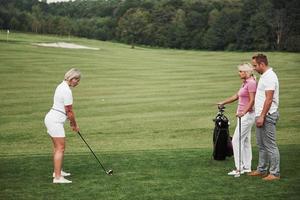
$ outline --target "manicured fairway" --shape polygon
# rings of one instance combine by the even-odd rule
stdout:
[[[240,84],[236,67],[239,63],[249,61],[253,53],[189,51],[140,47],[133,49],[126,45],[92,40],[17,33],[12,32],[8,42],[3,30],[0,35],[0,199],[162,199],[298,199],[300,195],[300,146],[300,124],[299,75],[300,53],[287,53],[265,52],[269,56],[270,64],[278,74],[280,82],[280,120],[278,126],[277,139],[281,154],[281,181],[266,183],[259,179],[243,176],[238,179],[227,176],[227,172],[233,168],[233,157],[221,162],[211,160],[213,118],[216,112],[215,103],[237,91]],[[114,168],[115,174],[111,177],[105,175],[79,137],[70,131],[67,123],[67,148],[65,160],[65,169],[71,172],[73,183],[69,185],[53,185],[51,181],[52,165],[51,156],[52,146],[43,124],[43,118],[52,105],[53,92],[58,83],[62,81],[64,74],[71,66],[81,69],[83,76],[80,85],[73,90],[75,113],[83,135],[107,168]],[[69,42],[101,49],[97,51],[39,47],[31,43],[59,41]],[[231,120],[230,131],[232,135],[236,122],[234,115],[236,103],[227,107],[226,114]],[[255,142],[254,127],[252,137],[253,151],[253,169],[257,163],[257,148]]]

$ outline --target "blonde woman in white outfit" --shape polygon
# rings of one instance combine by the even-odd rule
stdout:
[[[70,125],[73,131],[78,132],[79,128],[76,122],[74,113],[72,107],[73,102],[73,98],[71,88],[75,87],[80,83],[81,74],[79,70],[72,68],[65,74],[64,81],[58,85],[55,91],[54,98],[53,106],[47,114],[44,121],[47,129],[48,134],[50,135],[53,143],[53,162],[54,166],[53,179],[53,183],[70,183],[72,182],[63,177],[71,175],[69,173],[62,171],[63,162],[65,146],[65,136],[64,123],[67,119],[70,121]]]
[[[242,174],[246,172],[251,172],[252,151],[251,144],[251,129],[255,121],[255,117],[254,108],[253,108],[255,96],[257,85],[255,78],[253,76],[253,68],[251,64],[246,63],[238,66],[239,75],[243,82],[242,83],[241,87],[237,93],[231,97],[230,97],[223,101],[218,103],[219,105],[223,105],[231,103],[238,100],[238,106],[236,114],[237,120],[240,116],[241,122],[241,139],[239,133],[239,126],[237,125],[234,133],[232,141],[234,154],[235,169],[228,173],[228,175],[233,175]],[[241,167],[240,165],[239,144],[239,140],[241,140]],[[238,124],[238,119],[236,123]]]

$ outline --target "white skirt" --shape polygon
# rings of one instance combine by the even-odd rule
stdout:
[[[64,122],[65,122],[67,118],[64,114],[57,111],[51,109],[46,115],[44,121],[45,125],[47,129],[47,133],[52,137],[65,137]]]

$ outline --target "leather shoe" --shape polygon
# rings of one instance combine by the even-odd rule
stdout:
[[[263,178],[263,180],[268,181],[279,180],[280,178],[280,176],[277,176],[270,174],[269,175]]]
[[[253,171],[247,174],[249,176],[256,176],[265,177],[268,175],[266,173],[262,173],[256,170],[254,171]]]

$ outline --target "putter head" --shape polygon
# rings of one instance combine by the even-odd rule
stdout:
[[[113,170],[109,170],[105,173],[107,173],[107,175],[113,175]]]

